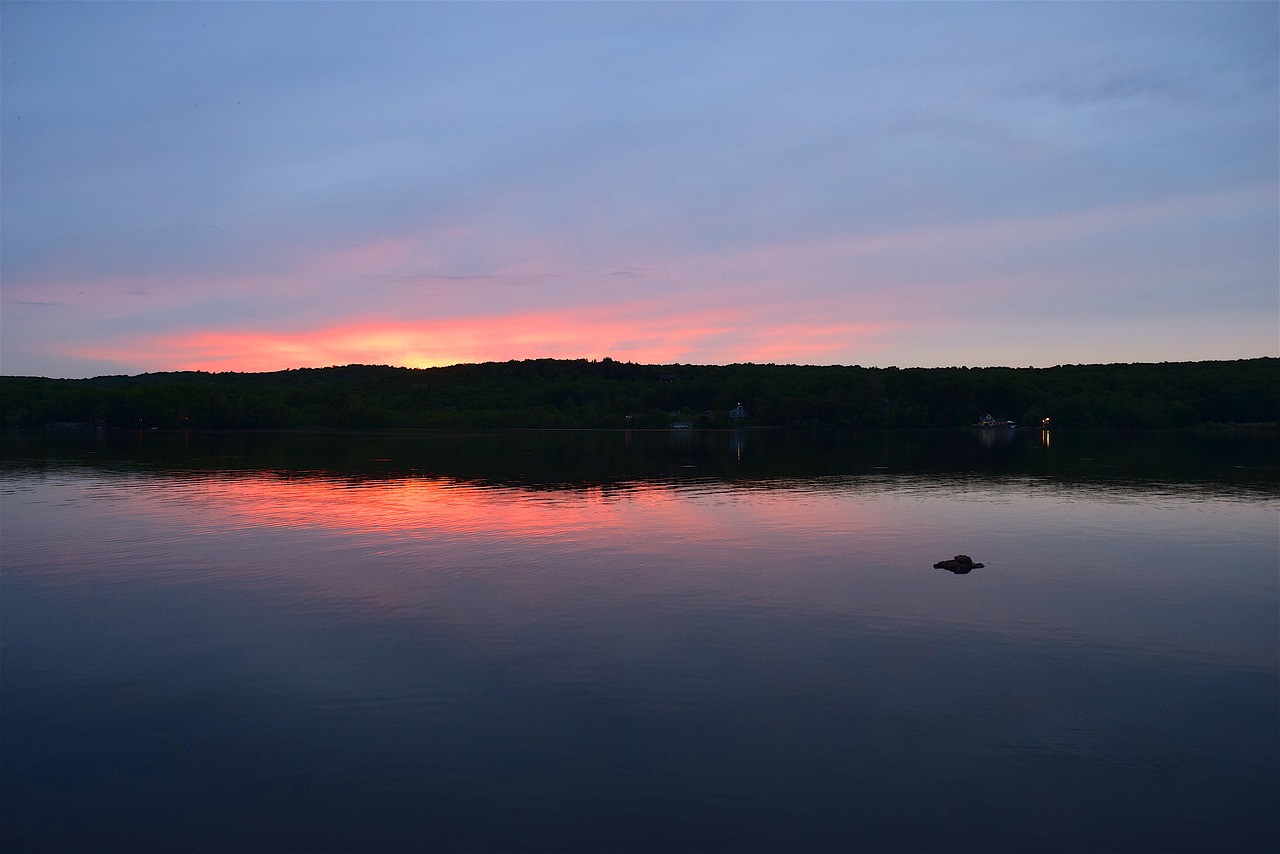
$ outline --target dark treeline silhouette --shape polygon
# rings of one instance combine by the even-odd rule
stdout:
[[[605,360],[528,360],[419,369],[359,365],[262,373],[171,372],[74,380],[0,376],[0,405],[8,427],[85,426],[116,428],[283,429],[298,428],[667,427],[680,422],[697,427],[753,426],[887,428],[952,428],[969,426],[988,414],[1029,426],[1051,417],[1054,427],[1162,429],[1221,424],[1273,424],[1280,419],[1280,359],[1146,364],[1070,365],[1047,368],[884,368],[750,364],[719,366],[639,364]],[[732,418],[730,412],[740,405],[746,417]]]

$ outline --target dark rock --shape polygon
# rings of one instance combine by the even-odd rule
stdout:
[[[950,559],[933,564],[934,568],[939,568],[948,570],[956,574],[965,574],[976,568],[981,568],[985,565],[981,563],[975,563],[969,555],[959,554]]]

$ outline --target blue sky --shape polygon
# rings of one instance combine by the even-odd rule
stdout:
[[[1280,3],[45,3],[3,2],[0,17],[0,372],[71,377],[179,369],[263,370],[360,362],[418,366],[545,356],[697,363],[758,362],[926,366],[1195,360],[1280,355]]]

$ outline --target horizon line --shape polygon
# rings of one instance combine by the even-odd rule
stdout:
[[[594,364],[612,363],[642,367],[708,368],[747,367],[844,368],[868,370],[1050,370],[1072,367],[1152,366],[1163,365],[1210,364],[1251,361],[1280,360],[1280,355],[1262,355],[1236,358],[1120,362],[1093,362],[1061,363],[1049,366],[977,365],[900,366],[896,365],[826,364],[758,362],[702,363],[652,363],[615,359],[608,356],[597,358],[580,357],[574,358],[541,357],[475,362],[461,362],[444,365],[420,367],[373,363],[351,363],[320,366],[302,366],[261,371],[217,371],[201,369],[146,371],[134,374],[102,374],[85,377],[63,377],[0,373],[2,379],[33,379],[63,381],[82,381],[111,378],[132,378],[173,374],[186,374],[259,376],[304,371],[323,371],[353,368],[378,368],[407,371],[425,371],[531,362],[585,363]]]

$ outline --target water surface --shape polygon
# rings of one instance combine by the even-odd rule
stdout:
[[[1280,843],[1280,601],[1276,440],[1272,434],[568,432],[6,436],[0,514],[0,722],[4,850],[382,851],[417,850],[1270,851]],[[962,576],[931,567],[960,551],[986,565]]]

